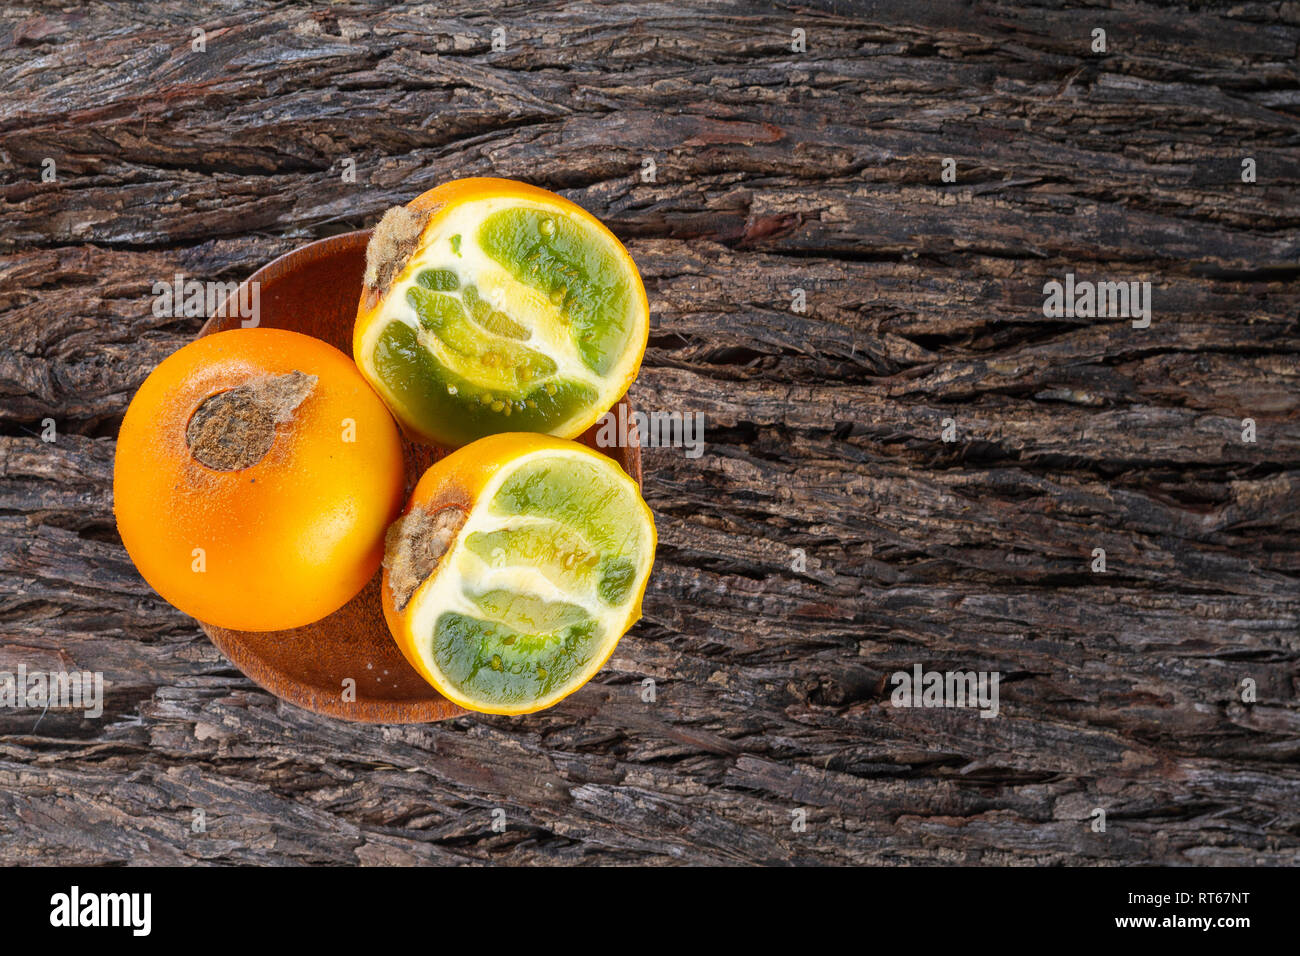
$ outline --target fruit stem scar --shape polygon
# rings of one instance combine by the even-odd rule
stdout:
[[[247,468],[260,462],[270,450],[275,438],[276,426],[290,420],[294,412],[315,388],[319,378],[296,370],[286,374],[260,377],[207,397],[196,407],[186,427],[186,442],[192,458],[206,467],[219,471],[235,471]]]
[[[417,249],[422,232],[432,214],[429,210],[414,210],[407,206],[394,206],[386,212],[376,227],[367,246],[366,255],[365,286],[382,294],[386,293],[392,281]]]
[[[435,512],[414,508],[390,526],[386,535],[384,565],[388,574],[388,584],[394,605],[399,612],[403,611],[417,588],[431,575],[449,548],[467,519],[467,511],[455,505],[448,505]]]

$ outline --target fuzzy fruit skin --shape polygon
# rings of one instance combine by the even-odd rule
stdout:
[[[482,438],[463,447],[437,462],[426,471],[414,489],[403,515],[418,507],[433,512],[454,505],[468,512],[480,499],[482,491],[502,467],[531,452],[550,449],[571,451],[576,449],[609,462],[605,456],[575,442],[535,433],[502,433]],[[511,707],[487,707],[467,700],[430,670],[416,648],[417,636],[414,631],[411,610],[420,591],[427,586],[432,577],[418,587],[403,611],[397,611],[390,588],[388,571],[385,567],[381,589],[383,611],[391,633],[403,655],[415,670],[447,699],[467,709],[491,714],[520,715],[543,709],[539,706]],[[636,595],[619,635],[625,634],[641,617],[643,601],[649,578],[648,574]],[[650,532],[649,547],[652,555],[657,547],[657,533],[652,514],[638,493]],[[616,647],[618,640],[614,640],[593,673],[601,670]],[[544,706],[550,707],[581,688],[581,684]],[[433,575],[439,573],[445,565],[441,561]],[[448,552],[457,545],[454,540]]]
[[[119,434],[114,469],[114,508],[121,539],[141,575],[167,602],[203,622],[234,630],[269,631],[300,627],[323,618],[350,600],[376,572],[382,557],[384,531],[401,507],[405,473],[400,435],[389,413],[345,354],[318,339],[281,329],[233,329],[200,338],[167,358],[147,378],[129,405]],[[313,390],[281,425],[264,459],[240,471],[216,471],[193,460],[186,443],[186,426],[203,399],[262,376],[287,374],[296,370],[319,377]],[[355,441],[344,441],[345,418],[355,421]],[[205,572],[194,571],[196,547],[204,549]]]
[[[625,393],[637,376],[648,341],[649,323],[649,305],[639,270],[621,242],[601,221],[580,206],[550,191],[514,180],[489,177],[471,177],[446,182],[417,196],[407,204],[407,208],[431,214],[421,233],[420,246],[437,230],[443,217],[460,203],[491,197],[514,198],[549,204],[586,222],[602,234],[622,253],[630,267],[634,293],[643,321],[639,323],[638,338],[631,345],[637,358],[620,378],[618,388],[613,391],[614,401]],[[372,375],[363,343],[373,326],[379,322],[385,297],[373,286],[364,286],[353,331],[353,355],[357,365],[369,379]],[[439,439],[406,414],[404,409],[394,406],[393,411],[408,435],[426,444],[440,445]],[[609,408],[593,406],[586,417],[573,425],[561,438],[576,438],[597,421]],[[383,382],[371,381],[378,393],[389,401]],[[393,279],[394,286],[408,274],[409,263]]]

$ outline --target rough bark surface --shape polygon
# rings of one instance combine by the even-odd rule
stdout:
[[[0,861],[8,863],[1294,863],[1300,860],[1300,545],[1300,191],[1300,9],[1293,2],[1058,8],[1056,3],[511,3],[492,9],[461,1],[396,7],[344,2],[311,12],[285,4],[7,5],[0,20],[0,670],[78,668],[105,673],[105,716],[0,708]],[[705,454],[646,449],[646,489],[662,541],[642,620],[593,684],[543,715],[386,727],[343,724],[284,705],[252,684],[140,579],[117,540],[110,503],[114,435],[133,390],[203,319],[154,317],[151,287],[176,275],[231,282],[309,239],[373,225],[385,209],[451,177],[482,174],[521,178],[558,191],[600,216],[625,241],[643,271],[654,317],[651,344],[633,397],[639,408],[706,415]],[[1001,713],[892,707],[890,674],[925,669],[1001,671]],[[1153,320],[1043,317],[1043,284],[1071,272],[1082,279],[1151,281]],[[1093,29],[1106,30],[1107,53],[1091,52]],[[1092,573],[1093,549],[1105,548],[1107,572]],[[957,182],[940,180],[943,159],[956,160]]]

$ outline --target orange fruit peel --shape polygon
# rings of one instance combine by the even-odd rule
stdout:
[[[201,338],[170,355],[148,376],[129,405],[119,433],[114,466],[114,509],[122,542],[144,579],[168,602],[203,622],[234,630],[269,631],[304,626],[330,614],[351,599],[379,569],[385,529],[402,508],[404,469],[400,434],[388,412],[345,354],[320,340],[289,331],[255,328],[225,331]]]

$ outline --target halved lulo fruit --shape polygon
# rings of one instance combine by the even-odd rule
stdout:
[[[506,433],[480,439],[437,462],[419,480],[405,514],[390,527],[386,541],[382,593],[386,617],[395,640],[412,666],[444,696],[467,709],[490,713],[521,714],[547,708],[583,685],[602,667],[623,634],[638,620],[657,542],[653,519],[635,484],[610,458],[576,443],[537,434]]]
[[[618,400],[636,376],[648,337],[648,307],[643,285],[633,261],[615,235],[582,208],[544,189],[505,179],[475,178],[448,182],[387,213],[374,232],[367,251],[367,270],[354,333],[355,362],[411,435],[437,445],[455,448],[487,435],[505,432],[538,432],[571,439],[581,434]]]

